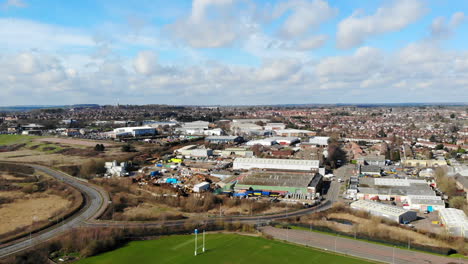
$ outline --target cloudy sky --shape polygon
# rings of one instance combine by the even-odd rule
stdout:
[[[468,102],[468,1],[428,0],[285,0],[271,1],[249,0],[143,0],[139,1],[109,0],[0,0],[0,105],[100,103],[98,104],[270,104],[293,103],[383,103],[406,102]]]

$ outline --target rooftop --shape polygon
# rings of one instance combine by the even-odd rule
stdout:
[[[407,212],[409,211],[398,207],[394,206],[366,200],[359,200],[352,203],[351,206],[356,209],[360,209],[368,211],[376,211],[389,215],[398,216]]]

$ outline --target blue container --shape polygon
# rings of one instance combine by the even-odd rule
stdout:
[[[270,194],[270,192],[268,191],[262,191],[262,195],[265,196],[269,196]]]
[[[163,164],[156,164],[157,167],[163,167]]]
[[[173,178],[167,178],[166,181],[166,183],[175,184],[178,182],[177,179]]]

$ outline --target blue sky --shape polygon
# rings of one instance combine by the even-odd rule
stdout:
[[[72,0],[68,1],[36,0],[2,0],[0,7],[0,105],[27,104],[97,103],[104,104],[124,103],[135,104],[161,103],[172,104],[240,104],[445,102],[468,102],[468,22],[466,18],[468,1],[416,0],[357,0],[353,1],[299,0],[265,1],[243,0],[144,1]]]

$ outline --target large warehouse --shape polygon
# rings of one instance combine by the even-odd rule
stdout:
[[[117,138],[120,137],[127,137],[131,136],[135,137],[142,136],[148,136],[155,135],[156,133],[156,129],[148,126],[144,126],[140,127],[125,127],[117,128],[113,130],[113,137]]]
[[[468,220],[464,212],[461,210],[453,208],[446,208],[439,210],[439,215],[441,222],[445,227],[447,231],[450,235],[468,238]]]
[[[366,211],[372,215],[382,217],[398,223],[408,223],[417,219],[417,212],[413,211],[406,210],[395,206],[384,204],[377,202],[362,200],[354,202],[350,205],[352,209]]]
[[[233,163],[233,168],[238,170],[242,169],[247,170],[255,168],[262,169],[267,169],[290,170],[310,171],[314,169],[318,171],[319,165],[319,160],[305,160],[283,159],[273,159],[251,158],[236,158]]]
[[[356,199],[373,200],[394,200],[400,202],[407,201],[409,196],[436,196],[435,192],[431,188],[426,180],[410,179],[400,179],[378,178],[360,178],[359,183],[358,192],[356,195]]]
[[[236,191],[252,189],[255,190],[260,190],[274,192],[280,192],[288,195],[292,198],[299,199],[311,199],[315,198],[317,194],[321,192],[323,181],[323,176],[318,173],[313,172],[293,171],[260,171],[254,170],[240,176],[234,188]]]

